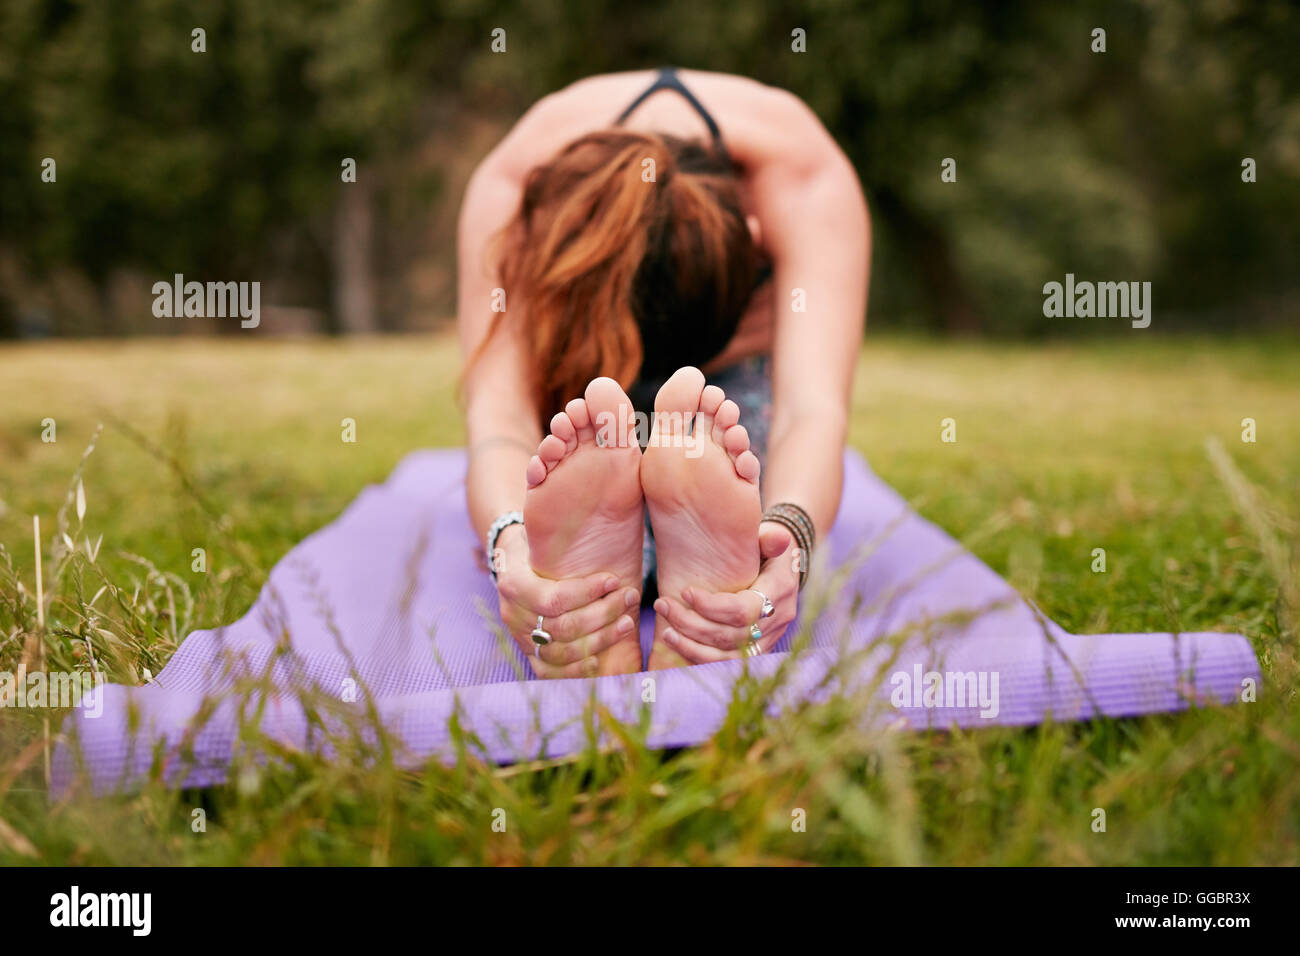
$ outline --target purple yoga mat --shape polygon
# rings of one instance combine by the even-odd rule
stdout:
[[[142,687],[104,685],[102,707],[75,709],[66,722],[54,765],[56,792],[64,792],[82,772],[97,793],[136,786],[160,754],[163,778],[173,786],[208,786],[226,779],[239,725],[253,710],[247,696],[229,693],[238,675],[267,675],[260,730],[297,748],[318,746],[301,702],[303,687],[345,701],[364,714],[367,688],[378,717],[401,740],[403,763],[455,758],[448,721],[453,712],[479,738],[483,758],[502,763],[574,753],[588,743],[584,714],[594,696],[618,718],[634,722],[649,708],[649,744],[658,748],[701,744],[720,726],[742,669],[766,677],[788,660],[790,673],[769,705],[774,711],[827,691],[822,676],[837,667],[839,688],[870,690],[863,718],[922,727],[1010,725],[1150,713],[1239,700],[1245,679],[1259,680],[1259,665],[1246,637],[1220,633],[1070,635],[1027,603],[996,573],[915,512],[852,451],[846,453],[843,501],[803,605],[818,608],[807,649],[788,654],[801,623],[796,621],[772,653],[759,658],[617,677],[534,681],[519,651],[493,633],[495,596],[464,506],[465,456],[463,450],[416,451],[403,460],[384,484],[367,487],[337,520],[304,540],[277,564],[248,615],[224,628],[191,633],[153,683]],[[654,617],[648,611],[640,618],[643,653],[648,653]],[[654,701],[643,701],[652,676]]]

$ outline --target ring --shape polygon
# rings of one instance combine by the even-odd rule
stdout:
[[[759,641],[762,637],[762,632],[757,624],[751,624],[749,630],[749,640],[751,644]]]
[[[550,643],[552,639],[551,634],[542,628],[543,622],[543,615],[538,615],[536,627],[531,631],[530,636],[534,643],[539,646],[543,646]]]
[[[763,653],[759,645],[755,642],[752,641],[744,647],[744,655],[748,657],[755,657],[760,655]]]
[[[768,597],[762,592],[751,587],[749,590],[758,595],[762,600],[762,607],[760,613],[760,619],[765,619],[772,616],[775,612],[775,607]]]

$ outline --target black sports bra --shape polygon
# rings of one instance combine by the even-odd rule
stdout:
[[[667,66],[660,69],[654,82],[634,100],[616,119],[614,125],[622,125],[629,115],[648,98],[661,90],[668,89],[675,91],[685,98],[704,121],[710,132],[715,147],[727,162],[731,161],[722,139],[719,127],[713,117],[689,89],[681,82],[675,67]]]
[[[616,119],[614,125],[622,125],[631,113],[648,98],[661,90],[668,89],[678,92],[693,107],[703,120],[710,132],[715,148],[727,163],[733,163],[722,139],[720,130],[714,118],[697,98],[682,82],[675,67],[667,66],[659,69],[658,75],[652,84],[631,102]],[[773,274],[772,262],[764,257],[755,280],[755,290],[762,286]]]

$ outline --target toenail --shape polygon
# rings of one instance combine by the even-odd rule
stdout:
[[[634,623],[630,617],[626,616],[619,617],[617,624],[617,631],[621,634],[629,634],[634,628]]]
[[[630,588],[625,592],[625,605],[627,608],[631,608],[637,605],[640,600],[640,595],[636,589]]]

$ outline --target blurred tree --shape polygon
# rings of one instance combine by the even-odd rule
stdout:
[[[74,4],[56,0],[16,0],[7,9],[3,62],[16,64],[0,73],[0,91],[20,107],[5,119],[4,160],[19,188],[6,192],[0,238],[20,244],[29,267],[40,272],[60,263],[76,263],[101,289],[113,267],[130,264],[168,277],[176,271],[194,278],[259,279],[277,249],[292,248],[293,265],[338,323],[374,312],[358,295],[355,256],[367,257],[369,245],[335,236],[364,222],[374,183],[343,183],[340,162],[348,156],[363,167],[372,156],[393,151],[414,105],[389,78],[392,68],[374,3],[342,8],[321,0],[266,5],[256,0],[217,0],[201,4],[151,0]],[[58,160],[58,188],[44,188],[36,174],[45,155]],[[205,30],[204,53],[194,50],[194,29]],[[338,272],[352,280],[331,282]]]
[[[1077,332],[1091,326],[1051,322],[1041,316],[1042,284],[1064,276],[1153,280],[1162,313],[1256,322],[1296,296],[1300,186],[1300,10],[1283,0],[1107,0],[1089,7],[902,0],[746,0],[718,6],[691,0],[435,0],[365,0],[340,6],[325,0],[114,0],[8,0],[0,9],[0,147],[0,248],[34,277],[73,266],[102,290],[118,267],[205,278],[276,278],[286,299],[321,310],[334,331],[400,326],[402,266],[422,255],[449,268],[455,256],[451,234],[426,235],[428,203],[452,204],[467,162],[449,163],[446,155],[472,147],[446,141],[480,116],[508,123],[539,96],[587,74],[668,64],[747,74],[804,96],[845,148],[864,181],[878,231],[872,314],[949,330]],[[15,295],[0,289],[0,335],[14,330]],[[58,188],[44,188],[38,173],[44,156],[58,159]],[[507,29],[508,53],[491,52],[491,30]],[[1241,160],[1256,159],[1258,182],[1241,182]],[[206,29],[206,53],[191,51],[191,30]],[[340,176],[345,157],[358,163],[355,184]],[[806,53],[790,48],[796,27],[806,32]],[[1092,30],[1106,30],[1106,52],[1094,52]],[[954,159],[955,183],[941,180],[941,162]]]

